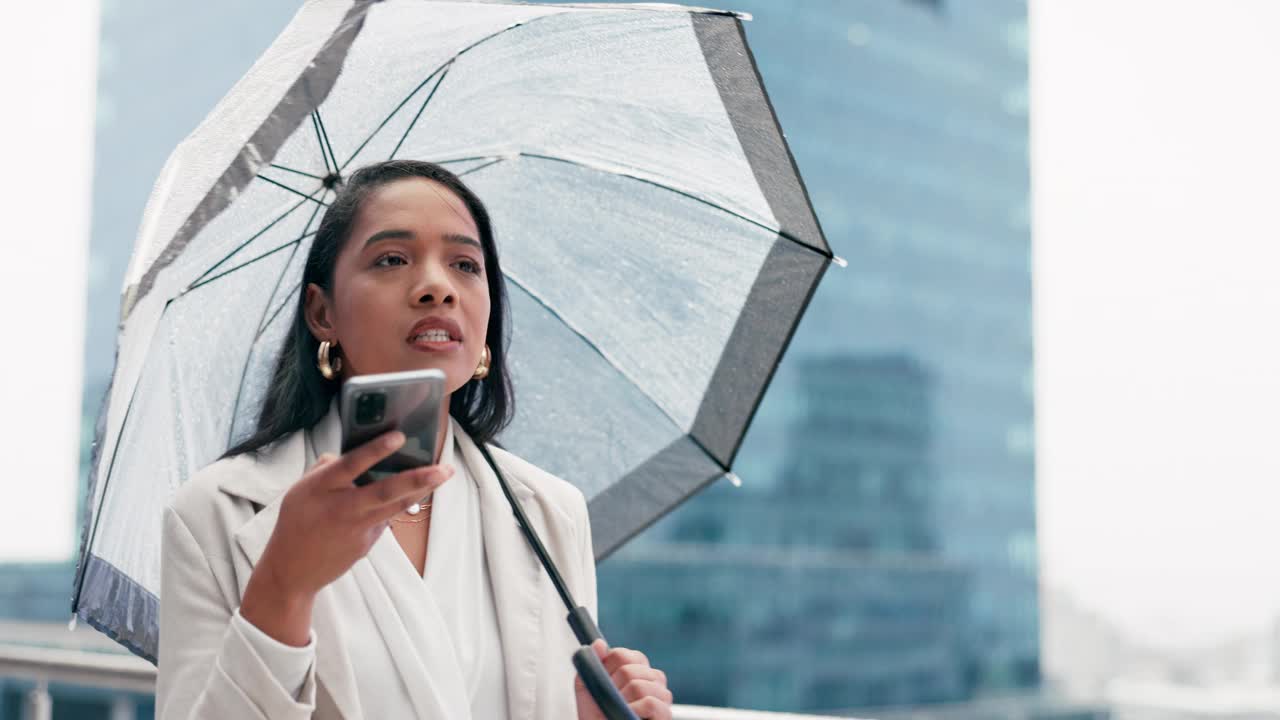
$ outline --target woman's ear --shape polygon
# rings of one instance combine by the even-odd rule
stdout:
[[[327,294],[321,287],[314,283],[308,283],[306,290],[304,313],[306,322],[312,334],[318,341],[335,340],[332,319],[332,309]]]

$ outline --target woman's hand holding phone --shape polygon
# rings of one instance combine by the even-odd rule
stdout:
[[[389,431],[337,457],[323,454],[285,494],[273,532],[246,586],[240,609],[242,617],[274,638],[288,645],[305,646],[309,640],[313,599],[321,589],[342,575],[370,550],[393,517],[444,483],[455,472],[451,466],[435,465],[407,470],[363,486],[354,485],[355,480],[406,443],[403,432]]]

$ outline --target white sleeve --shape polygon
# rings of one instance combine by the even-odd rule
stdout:
[[[268,669],[281,687],[285,688],[295,700],[299,698],[299,694],[315,659],[315,631],[311,630],[307,645],[299,647],[288,645],[273,638],[243,617],[238,606],[232,618],[232,625],[240,632]]]
[[[161,597],[155,717],[160,720],[310,720],[314,714],[316,690],[313,633],[305,649],[308,658],[291,657],[289,663],[269,666],[271,651],[264,653],[251,641],[252,634],[234,620],[239,614],[225,600],[216,581],[212,564],[225,561],[207,555],[183,520],[172,508],[165,508],[161,554]],[[300,692],[276,679],[292,677],[298,666],[304,668],[305,678]]]

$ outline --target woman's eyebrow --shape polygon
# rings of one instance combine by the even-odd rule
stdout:
[[[370,236],[364,244],[366,248],[375,243],[383,240],[394,239],[399,239],[412,240],[415,236],[412,231],[403,229],[390,229],[379,231]]]
[[[366,248],[375,243],[380,241],[394,239],[411,240],[417,237],[413,231],[405,229],[388,229],[376,232],[367,239],[364,244]],[[480,242],[469,236],[455,233],[446,233],[441,237],[445,242],[470,245],[482,250],[483,248]]]
[[[447,233],[442,236],[446,242],[471,245],[479,249],[483,250],[481,243],[473,238],[465,235],[451,233]]]

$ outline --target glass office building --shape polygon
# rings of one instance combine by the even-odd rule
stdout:
[[[722,481],[686,503],[600,566],[601,624],[614,643],[644,648],[655,664],[667,669],[677,701],[764,709],[837,710],[956,702],[1037,688],[1040,680],[1033,425],[1026,20],[1026,2],[1007,0],[952,1],[811,0],[801,3],[744,0],[733,7],[755,15],[746,32],[829,241],[850,267],[829,271],[761,408],[734,468],[746,483],[739,490]]]

